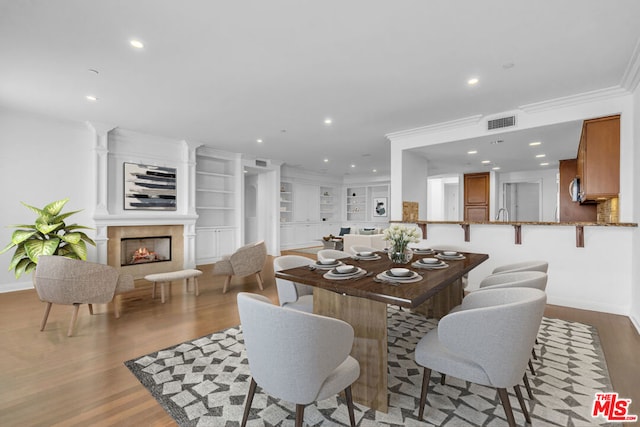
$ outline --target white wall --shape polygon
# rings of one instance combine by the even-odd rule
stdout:
[[[634,124],[634,136],[635,142],[632,146],[633,152],[632,156],[634,165],[636,166],[630,185],[635,196],[634,209],[636,221],[640,221],[640,121],[640,87],[635,90],[633,98],[633,109],[632,120]],[[634,261],[632,267],[631,300],[631,304],[630,317],[639,333],[640,333],[640,240],[640,229],[635,229],[632,242],[632,252]]]
[[[419,218],[426,218],[427,214],[427,183],[428,174],[427,159],[414,153],[403,152],[402,171],[402,198],[400,202],[400,210],[402,210],[402,202],[418,202],[419,212]],[[394,197],[392,192],[392,203],[398,203],[397,198]]]
[[[539,259],[549,261],[548,303],[577,308],[628,315],[631,308],[631,292],[630,280],[634,263],[631,256],[633,236],[637,229],[625,227],[585,227],[585,248],[576,248],[575,226],[522,226],[522,245],[516,245],[514,227],[509,225],[470,225],[470,242],[464,242],[464,232],[457,224],[428,224],[427,229],[427,239],[423,245],[433,248],[451,247],[457,250],[489,254],[489,259],[471,272],[469,279],[469,290],[476,288],[480,280],[488,275],[497,266],[514,262]]]
[[[36,216],[19,203],[23,201],[39,208],[50,202],[65,198],[70,198],[63,211],[84,210],[70,217],[69,221],[92,227],[92,210],[95,204],[94,185],[95,174],[92,133],[85,123],[65,121],[27,113],[0,109],[0,173],[1,191],[3,203],[0,212],[0,244],[4,247],[10,240],[13,229],[4,227],[11,224],[32,223]],[[14,251],[0,255],[0,292],[30,287],[31,277],[24,276],[17,281],[12,273],[6,270]],[[88,259],[94,259],[95,253],[93,247],[88,246]],[[94,237],[93,230],[87,230],[88,236]]]

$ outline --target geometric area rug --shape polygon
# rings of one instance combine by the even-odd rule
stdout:
[[[238,426],[241,420],[250,379],[250,374],[240,327],[234,327],[124,362],[130,370],[180,426]],[[419,339],[437,324],[436,320],[388,306],[389,411],[385,414],[355,403],[355,413],[357,426],[503,426],[507,424],[502,405],[494,389],[447,377],[445,386],[440,385],[438,374],[432,374],[425,413],[425,423],[417,420],[422,373],[422,369],[415,364],[413,352]],[[569,426],[606,425],[604,418],[591,418],[591,409],[596,392],[613,392],[603,354],[595,328],[580,323],[543,318],[536,347],[538,359],[533,361],[537,376],[528,374],[535,400],[529,400],[525,388],[521,386],[534,426]],[[257,386],[248,426],[289,426],[294,424],[296,405],[269,397]],[[304,417],[306,426],[349,426],[346,404],[340,395],[306,406]],[[510,398],[517,425],[526,425],[512,388]]]

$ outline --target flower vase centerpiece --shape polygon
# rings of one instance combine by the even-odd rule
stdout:
[[[413,256],[413,251],[408,246],[409,243],[416,243],[420,241],[418,230],[414,227],[409,227],[399,224],[394,224],[384,231],[384,235],[383,239],[390,242],[390,247],[387,253],[389,258],[393,263],[404,264],[409,263]]]

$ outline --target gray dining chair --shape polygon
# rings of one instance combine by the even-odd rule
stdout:
[[[347,252],[331,249],[322,249],[324,250],[319,250],[317,254],[317,259],[319,260],[330,259],[337,259],[335,260],[341,259],[348,258],[352,255],[351,254]]]
[[[313,313],[313,287],[276,277],[276,284],[279,302],[281,306],[310,313]],[[298,267],[304,267],[309,265],[314,261],[309,258],[297,255],[284,255],[274,259],[273,263],[275,272]]]
[[[350,385],[360,376],[360,366],[358,361],[349,355],[353,346],[354,332],[352,326],[341,320],[284,308],[272,304],[268,298],[260,295],[245,293],[239,293],[237,297],[238,308],[249,367],[252,376],[245,404],[245,408],[241,426],[246,426],[257,385],[272,397],[297,404],[295,426],[302,426],[305,406],[314,402],[323,400],[344,390],[351,427],[356,426]]]
[[[503,265],[495,268],[492,272],[492,274],[512,272],[529,271],[538,271],[546,273],[548,272],[548,262],[541,260],[533,260],[531,261],[526,261]]]
[[[437,327],[427,333],[418,343],[415,352],[415,359],[418,365],[424,367],[418,419],[423,420],[430,376],[432,370],[481,385],[496,388],[504,409],[509,426],[512,427],[516,425],[508,394],[507,388],[513,387],[526,421],[530,424],[531,420],[518,384],[526,367],[530,352],[542,320],[547,295],[539,289],[527,288],[508,288],[487,290],[469,294],[463,301],[461,310],[448,314],[441,319]]]
[[[520,271],[516,272],[500,273],[488,276],[480,282],[479,287],[475,292],[479,292],[493,289],[516,288],[531,288],[538,289],[542,291],[546,290],[548,274],[538,271]],[[523,381],[528,394],[529,398],[533,399],[533,395],[526,371],[523,376]],[[533,364],[529,358],[528,365],[532,375],[536,375]],[[453,308],[450,313],[462,310],[463,306],[462,304]],[[532,345],[531,353],[532,357],[537,360],[537,356],[535,352],[535,348]],[[441,384],[445,383],[445,375],[441,376]]]

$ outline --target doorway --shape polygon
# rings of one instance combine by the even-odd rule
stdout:
[[[540,183],[536,182],[513,182],[509,183],[504,183],[504,206],[508,212],[510,221],[540,221]]]
[[[278,213],[279,203],[279,170],[272,166],[256,167],[245,163],[243,167],[243,181],[242,238],[243,245],[264,240],[269,254],[279,254],[279,217]]]

